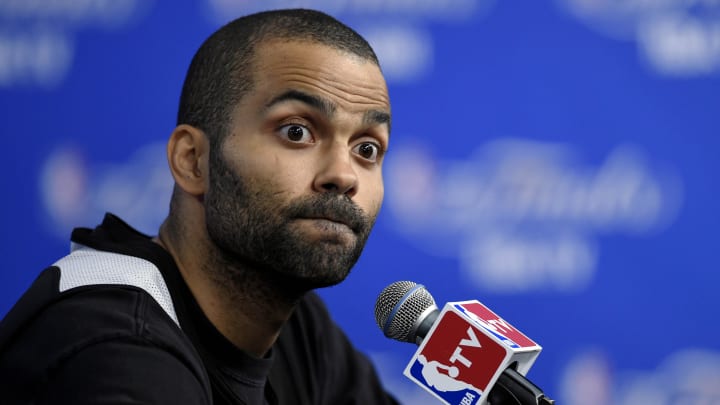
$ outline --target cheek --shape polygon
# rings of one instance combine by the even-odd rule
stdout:
[[[358,204],[369,214],[376,215],[382,204],[384,196],[384,185],[381,176],[369,176],[365,179],[364,188],[362,183],[361,186],[364,192],[359,193],[357,200]]]
[[[311,183],[312,179],[308,165],[297,159],[292,159],[277,153],[271,154],[257,154],[248,158],[242,166],[241,170],[244,170],[252,181],[272,196],[285,195],[290,198],[300,194],[306,192]]]

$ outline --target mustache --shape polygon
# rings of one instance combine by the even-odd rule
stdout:
[[[287,211],[288,216],[292,218],[322,218],[345,224],[355,232],[364,231],[370,226],[370,219],[361,208],[356,205],[348,196],[344,195],[339,196],[328,193],[315,196],[303,197],[298,200],[292,202]]]

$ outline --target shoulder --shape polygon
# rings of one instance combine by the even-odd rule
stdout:
[[[62,293],[83,287],[107,285],[134,287],[147,293],[177,325],[178,322],[173,303],[167,286],[160,271],[156,265],[148,260],[142,258],[124,254],[93,249],[85,246],[74,244],[73,252],[58,261],[53,265],[59,270],[58,291]]]
[[[78,346],[78,342],[102,340],[105,336],[135,336],[140,338],[153,339],[182,335],[169,291],[158,268],[152,262],[133,256],[97,250],[82,246],[76,246],[71,253],[59,260],[41,274],[11,310],[0,325],[0,349],[20,336],[43,338],[42,331],[53,332],[53,342],[73,342],[73,346]]]
[[[152,370],[183,381],[193,380],[200,391],[208,391],[204,368],[193,346],[178,326],[169,296],[165,297],[171,306],[161,304],[167,289],[156,269],[140,259],[130,256],[82,249],[75,251],[44,271],[3,320],[0,326],[0,374],[13,373],[12,378],[0,381],[1,391],[26,394],[71,385],[67,379],[82,376],[96,386],[108,383],[110,376],[115,375],[117,384],[124,383],[127,389],[136,389],[142,384],[162,385],[162,378],[132,379],[129,370],[134,368],[138,376],[143,375],[139,370]],[[64,381],[60,386],[52,381]],[[125,273],[134,274],[127,279]]]

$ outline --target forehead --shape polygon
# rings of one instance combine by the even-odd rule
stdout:
[[[390,110],[390,106],[386,83],[378,66],[371,61],[363,59],[355,55],[321,44],[311,42],[270,40],[258,45],[253,60],[253,93],[268,100],[279,93],[293,89],[302,90],[328,99],[343,109],[351,112],[372,109]]]

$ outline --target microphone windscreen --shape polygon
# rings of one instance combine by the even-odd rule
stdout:
[[[422,285],[409,281],[398,281],[387,286],[378,296],[375,307],[375,316],[376,322],[386,337],[401,341],[415,343],[415,333],[423,315],[431,308],[437,308],[433,297]]]

